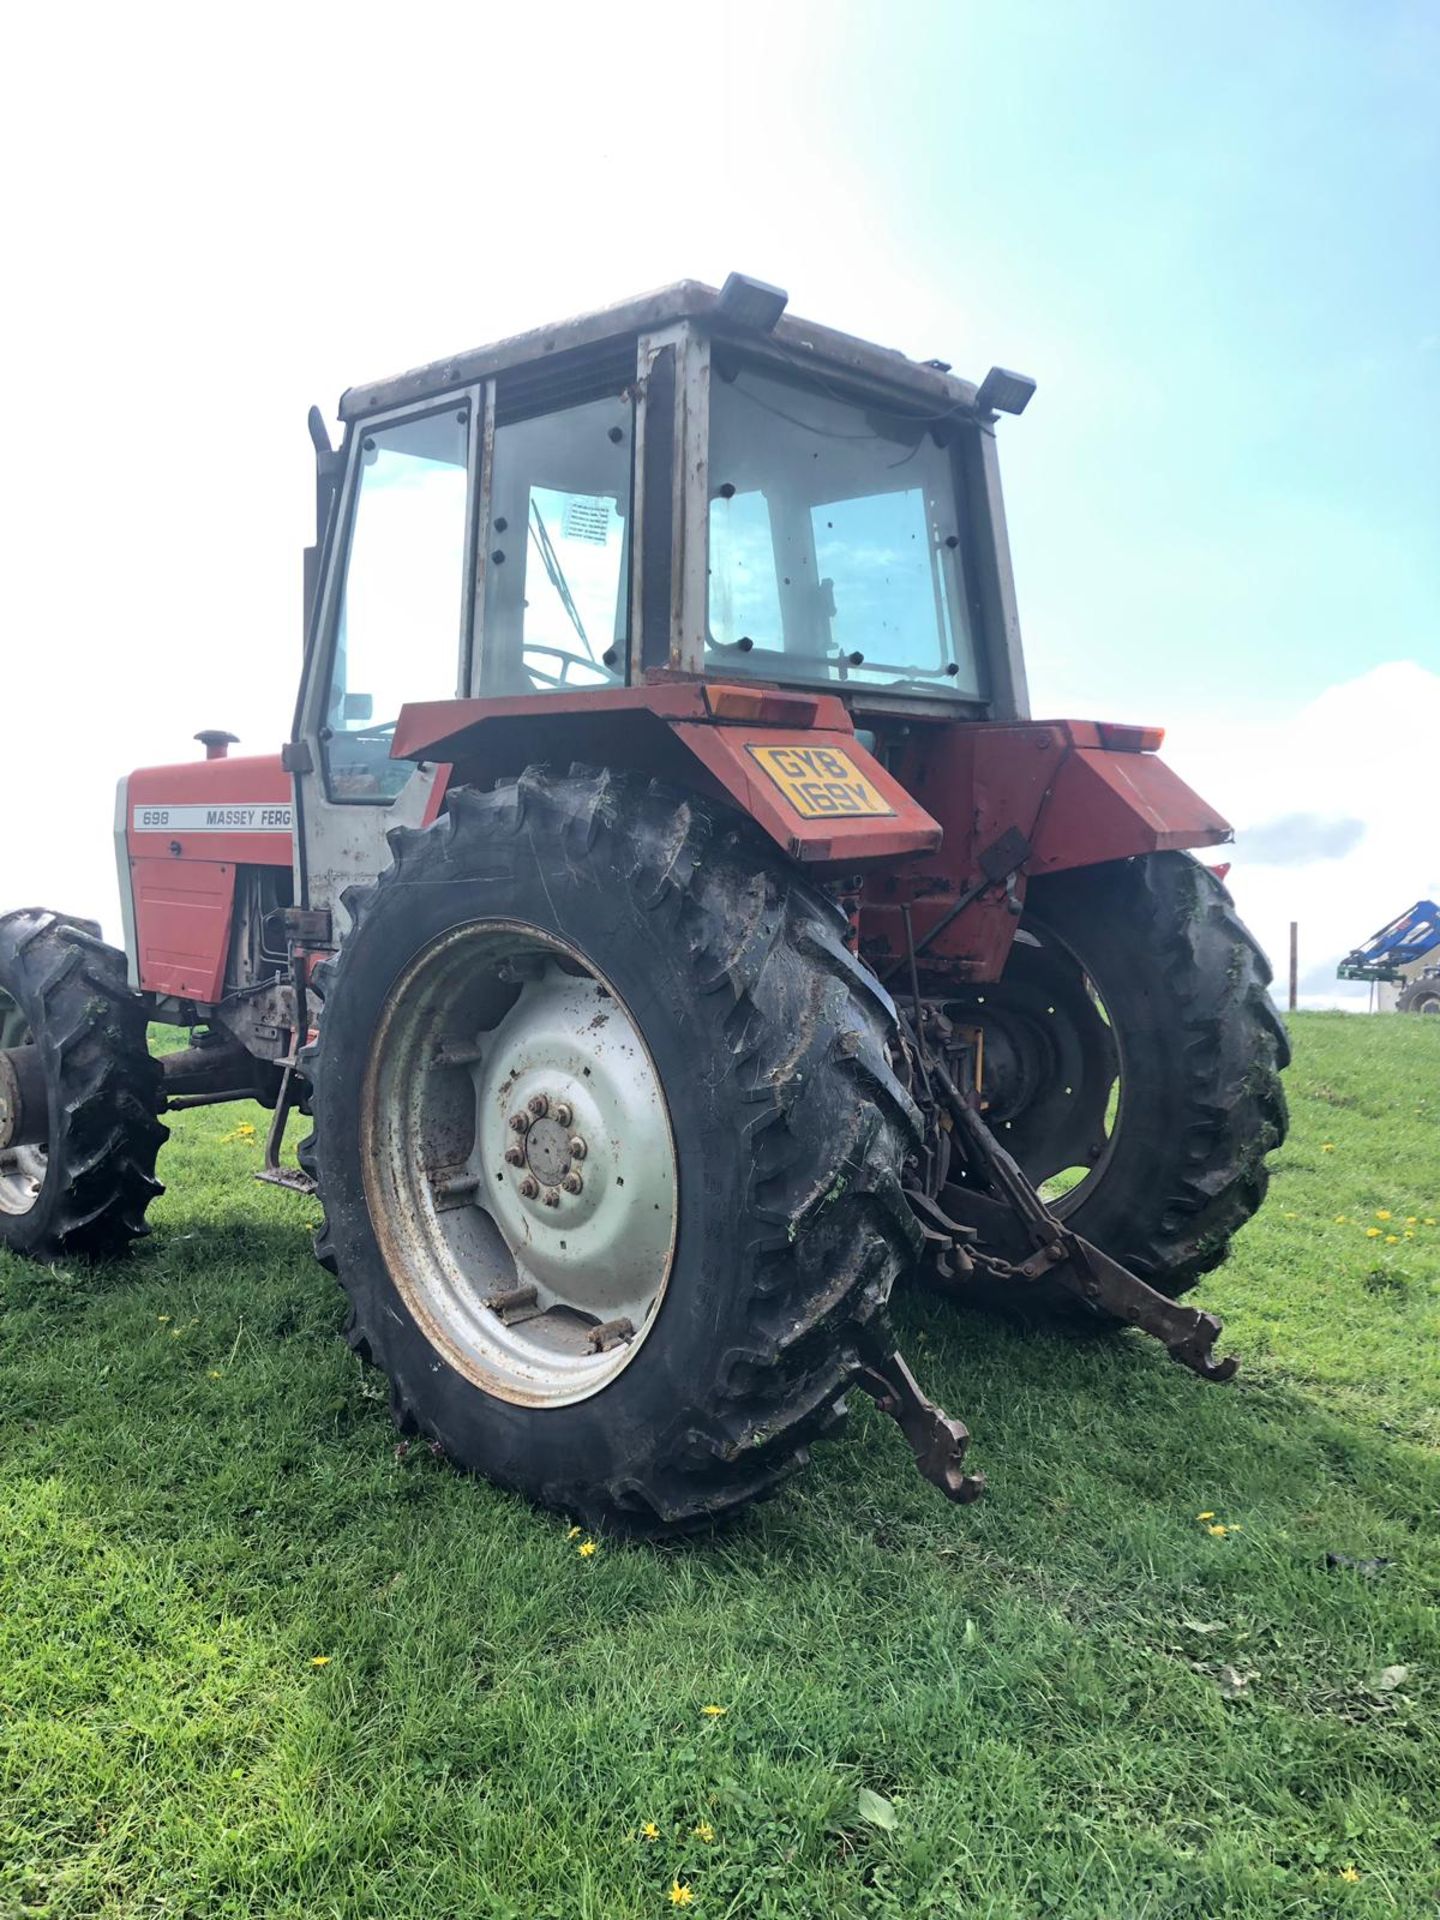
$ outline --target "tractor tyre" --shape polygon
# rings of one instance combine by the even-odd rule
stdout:
[[[349,1341],[389,1377],[396,1424],[426,1434],[453,1462],[595,1527],[640,1534],[692,1529],[772,1491],[842,1418],[861,1328],[881,1311],[920,1239],[898,1177],[917,1140],[918,1115],[888,1064],[894,1013],[885,992],[844,946],[844,918],[746,825],[691,796],[636,776],[576,768],[564,779],[534,768],[489,792],[458,790],[435,826],[390,834],[393,863],[374,887],[345,897],[354,924],[336,960],[317,977],[323,1008],[310,1057],[315,1132],[301,1151],[324,1210],[316,1251],[350,1297]]]
[[[1269,993],[1270,967],[1218,878],[1185,853],[1163,852],[1034,879],[1028,890],[1020,935],[1001,983],[968,991],[953,1006],[958,1017],[986,1025],[987,1054],[1010,1077],[990,1124],[1036,1185],[1053,1181],[1048,1204],[1077,1232],[1162,1292],[1177,1297],[1225,1259],[1231,1238],[1263,1202],[1268,1182],[1266,1157],[1285,1137],[1288,1120],[1280,1074],[1290,1060],[1288,1038]],[[1094,1314],[1057,1289],[1045,1305],[1093,1321]]]
[[[145,1007],[127,984],[125,956],[103,943],[95,924],[35,908],[0,915],[0,1048],[34,1047],[39,1054],[47,1120],[45,1141],[0,1149],[0,1248],[46,1262],[69,1257],[96,1259],[117,1256],[147,1231],[144,1215],[151,1200],[163,1190],[154,1176],[157,1153],[168,1132],[157,1117],[163,1105],[162,1071],[147,1049]]]
[[[1403,989],[1396,1003],[1396,1011],[1436,1016],[1440,1014],[1440,978],[1422,978],[1411,982]]]

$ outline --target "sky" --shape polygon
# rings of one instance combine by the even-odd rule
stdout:
[[[1166,724],[1169,757],[1239,828],[1232,884],[1242,910],[1275,952],[1298,919],[1306,1003],[1344,1003],[1334,960],[1440,881],[1435,825],[1440,691],[1440,9],[1432,0],[1219,0],[1201,11],[1116,0],[730,2],[722,7],[267,6],[243,8],[26,9],[8,24],[0,134],[4,167],[9,459],[0,464],[2,894],[95,915],[119,938],[110,837],[115,777],[134,766],[190,759],[197,728],[226,726],[252,751],[273,751],[287,732],[300,660],[300,558],[314,506],[305,410],[360,382],[687,275],[718,282],[732,267],[786,286],[796,311],[978,376],[998,362],[1040,382],[1025,418],[1001,426],[1001,453],[1034,710]]]

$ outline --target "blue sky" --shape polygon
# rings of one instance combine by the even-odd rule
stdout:
[[[817,154],[869,128],[845,187],[858,192],[856,264],[879,249],[962,320],[932,344],[964,366],[1015,363],[1041,381],[1031,415],[1005,432],[1004,458],[1034,681],[1112,704],[1144,696],[1158,713],[1208,686],[1274,703],[1398,656],[1440,662],[1440,14],[1435,5],[1224,5],[1188,12],[1161,5],[1015,4],[992,8],[926,7],[903,36],[834,32],[823,64]]]
[[[362,0],[207,11],[159,0],[145,12],[31,10],[12,23],[0,162],[23,187],[7,209],[6,364],[25,369],[6,414],[15,459],[0,468],[0,621],[8,640],[6,708],[30,716],[0,758],[0,808],[24,813],[44,792],[46,830],[11,841],[5,892],[117,920],[109,835],[114,777],[131,767],[191,758],[196,728],[223,725],[260,753],[285,737],[297,673],[299,560],[314,501],[304,412],[346,386],[687,275],[717,281],[733,267],[780,282],[798,312],[980,375],[994,361],[1037,376],[1037,399],[1001,436],[1021,611],[1036,709],[1167,724],[1176,765],[1243,828],[1304,814],[1347,859],[1267,871],[1240,903],[1274,946],[1280,898],[1307,922],[1322,960],[1440,884],[1432,840],[1390,764],[1433,766],[1440,684],[1440,3],[1410,0],[1176,6],[1093,0],[734,0],[712,8],[553,0],[543,9],[479,9],[450,0],[409,0],[399,43],[393,8]]]

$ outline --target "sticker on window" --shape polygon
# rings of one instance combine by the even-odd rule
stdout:
[[[845,751],[832,747],[789,745],[747,745],[747,750],[800,816],[809,819],[831,817],[894,817],[895,810],[861,773]]]

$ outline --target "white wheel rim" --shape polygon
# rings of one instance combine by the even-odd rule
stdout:
[[[377,1033],[362,1100],[362,1151],[367,1204],[387,1267],[408,1308],[440,1355],[483,1390],[517,1404],[561,1407],[604,1389],[630,1363],[652,1329],[671,1270],[678,1213],[678,1179],[668,1106],[646,1042],[612,985],[576,951],[549,933],[519,923],[488,921],[450,930],[418,956],[392,990]]]

